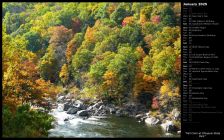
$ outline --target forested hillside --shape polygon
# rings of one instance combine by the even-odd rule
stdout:
[[[3,3],[2,20],[2,50],[3,90],[2,94],[3,106],[3,135],[7,136],[20,134],[18,130],[24,129],[20,136],[39,136],[46,135],[46,131],[50,128],[50,124],[53,119],[49,116],[48,122],[44,122],[46,119],[46,114],[31,113],[27,104],[44,106],[44,101],[52,98],[54,99],[58,93],[65,92],[73,94],[75,98],[88,100],[88,102],[99,99],[121,106],[128,102],[135,102],[144,104],[154,115],[160,112],[169,113],[175,108],[180,109],[180,90],[181,68],[181,51],[180,18],[181,7],[179,3],[80,3]],[[36,117],[43,118],[43,123],[37,123],[39,119],[34,119],[33,123],[27,123],[26,127],[18,126],[25,121]],[[14,119],[26,119],[14,124]],[[43,130],[38,127],[44,128]]]

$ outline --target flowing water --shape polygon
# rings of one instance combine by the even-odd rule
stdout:
[[[143,123],[138,122],[136,119],[132,118],[119,117],[113,116],[109,116],[102,118],[96,117],[98,116],[93,116],[89,118],[84,120],[81,118],[74,115],[67,114],[60,105],[57,109],[53,109],[50,113],[52,115],[56,118],[56,125],[54,129],[49,130],[49,137],[164,137],[164,134],[160,127],[150,127],[146,125]],[[64,121],[67,117],[69,121]]]

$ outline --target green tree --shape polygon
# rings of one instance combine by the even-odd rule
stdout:
[[[114,58],[115,54],[116,53],[108,51],[100,55],[95,56],[92,62],[92,64],[90,68],[89,74],[92,80],[90,80],[95,82],[93,83],[97,83],[102,84],[103,78],[103,76],[107,69],[107,67],[110,63],[110,61]]]
[[[63,26],[57,26],[50,29],[50,33],[52,34],[51,38],[49,42],[50,45],[49,46],[46,53],[45,54],[41,59],[39,63],[40,73],[41,73],[41,77],[46,80],[51,80],[51,82],[57,82],[59,79],[59,72],[62,66],[66,61],[65,51],[67,46],[67,42],[71,39],[71,30],[69,30]]]
[[[107,66],[107,70],[105,74],[104,75],[105,83],[104,81],[105,89],[105,93],[107,93],[109,98],[111,98],[116,101],[120,104],[125,96],[130,96],[129,93],[133,83],[132,82],[134,78],[135,72],[135,66],[138,57],[133,48],[129,47],[124,47],[120,46],[118,52],[115,56],[114,59],[111,60],[109,65]]]
[[[73,18],[78,16],[78,12],[77,10],[78,4],[76,3],[66,3],[68,4],[64,4],[60,6],[61,10],[60,9],[57,13],[58,20],[60,21],[60,25],[62,25],[66,27],[67,28],[72,28],[72,20]],[[57,8],[58,8],[58,6],[54,6]]]
[[[84,33],[79,33],[75,34],[73,38],[68,42],[66,50],[66,55],[65,53],[67,61],[69,63],[70,63],[72,59],[72,57],[75,52],[80,46],[83,40],[84,35],[82,34]]]
[[[133,16],[137,19],[141,18],[140,17],[140,13],[142,5],[141,3],[133,3],[132,5],[132,9],[131,9],[134,14]]]
[[[94,19],[97,20],[98,19],[109,18],[109,16],[107,12],[108,3],[99,3],[98,5],[97,3],[97,8],[94,9],[92,13],[94,15]]]
[[[28,40],[27,50],[34,52],[36,52],[43,48],[45,48],[45,46],[46,44],[41,43],[43,42],[41,37],[39,33],[31,31],[26,33],[25,32],[24,36],[26,39],[27,40]]]
[[[132,26],[126,25],[128,26],[123,27],[120,32],[120,42],[123,43],[128,43],[132,45],[130,46],[137,47],[138,43],[140,43],[140,42],[142,38],[141,34],[140,30],[141,31],[139,27],[136,25],[137,26]]]
[[[148,6],[144,6],[141,11],[141,14],[145,15],[146,20],[149,21],[151,17],[152,9],[153,11],[153,6],[151,5],[146,5]]]
[[[26,105],[20,106],[16,109],[15,113],[10,111],[9,107],[5,105],[3,107],[2,117],[3,115],[3,122],[2,126],[4,131],[3,132],[3,137],[14,137],[18,138],[31,137],[47,137],[49,128],[50,129],[53,128],[52,124],[51,124],[54,120],[54,118],[48,114],[39,111],[33,110],[31,110],[29,105]]]
[[[148,56],[144,57],[143,61],[142,70],[145,74],[150,75],[151,75],[152,71],[153,62],[151,57],[147,55]]]
[[[6,13],[4,17],[3,22],[5,23],[6,27],[6,33],[10,34],[14,32],[19,28],[22,23],[23,19],[21,18],[19,14],[13,13],[15,14],[7,12]]]
[[[115,21],[118,25],[121,25],[122,22],[125,17],[129,15],[128,14],[124,8],[119,6],[120,7],[116,7],[118,8],[110,15],[110,19]]]
[[[60,70],[58,66],[58,60],[57,60],[55,51],[53,47],[51,46],[49,46],[47,50],[47,53],[41,58],[39,63],[38,66],[40,70],[40,76],[45,80],[50,80],[52,82],[56,82],[58,80],[59,70]]]
[[[75,55],[73,56],[72,63],[73,68],[74,72],[78,72],[87,71],[89,67],[89,65],[93,57],[93,56],[92,52],[86,49],[79,49]]]
[[[180,37],[180,27],[176,26],[178,27],[165,27],[160,31],[156,33],[156,38],[152,41],[151,45],[152,47],[151,51],[150,49],[151,54],[160,52],[161,51],[165,48],[164,47],[168,46],[172,46],[172,47],[174,46],[174,42]]]
[[[94,55],[93,54],[92,52],[87,49],[85,49],[79,48],[75,54],[72,59],[71,67],[71,71],[73,78],[74,81],[78,87],[82,88],[82,87],[86,81],[84,80],[87,78],[85,78],[85,74],[89,69],[90,64]],[[83,75],[84,77],[82,77]]]
[[[176,21],[175,14],[173,10],[171,5],[167,3],[163,3],[165,4],[162,4],[157,7],[159,15],[160,15],[162,20],[161,23],[162,24],[164,25],[162,26],[174,26],[176,25]]]
[[[97,55],[102,54],[108,51],[115,52],[117,51],[117,47],[119,42],[118,39],[119,41],[119,36],[117,35],[110,35],[110,36],[103,38],[105,39],[101,42],[96,43],[94,50],[94,53]]]
[[[174,70],[174,65],[176,58],[175,51],[174,53],[174,48],[167,46],[169,47],[164,48],[160,53],[156,54],[152,57],[154,63],[152,67],[152,75],[158,77],[162,77],[171,78],[171,76],[175,73]]]
[[[92,14],[91,16],[91,12],[92,8],[91,3],[79,3],[78,8],[79,13],[78,17],[80,18],[82,22],[88,26],[89,24],[89,26],[93,26],[94,22],[94,18]]]
[[[154,24],[151,22],[146,22],[142,27],[142,32],[144,35],[153,34],[154,34],[158,31],[160,31],[158,27],[159,26]]]

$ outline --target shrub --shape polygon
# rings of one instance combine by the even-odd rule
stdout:
[[[30,106],[28,105],[24,105],[17,107],[17,108],[16,112],[12,112],[10,111],[8,106],[3,106],[3,137],[44,137],[48,135],[48,130],[52,128],[51,122],[52,123],[54,121],[53,117],[45,113],[33,110],[30,110]]]

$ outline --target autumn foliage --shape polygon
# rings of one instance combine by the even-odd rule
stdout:
[[[122,26],[130,25],[134,23],[134,17],[128,17],[124,18],[123,23],[122,21]]]
[[[59,76],[61,80],[64,85],[67,84],[69,77],[68,68],[67,64],[64,64],[61,69]]]
[[[3,7],[2,22],[3,20],[2,33],[2,42],[3,90],[2,94],[3,100],[3,104],[10,106],[15,110],[18,105],[29,103],[31,104],[40,103],[49,98],[54,98],[55,94],[59,93],[61,85],[65,88],[76,87],[75,92],[81,97],[87,97],[91,99],[103,99],[121,105],[129,100],[142,103],[138,98],[145,94],[150,95],[151,100],[146,102],[150,104],[147,108],[157,110],[168,107],[176,107],[180,99],[181,61],[181,30],[180,25],[181,3],[175,3],[103,3],[50,3],[28,3],[24,4],[12,3],[5,3]]]
[[[72,30],[73,34],[74,34],[81,31],[82,21],[78,18],[73,18],[72,21]]]
[[[155,110],[158,109],[159,109],[159,102],[157,98],[155,97],[153,97],[152,102],[151,108]]]
[[[156,15],[157,16],[152,16],[151,18],[151,22],[155,24],[157,24],[161,21],[160,16]]]

